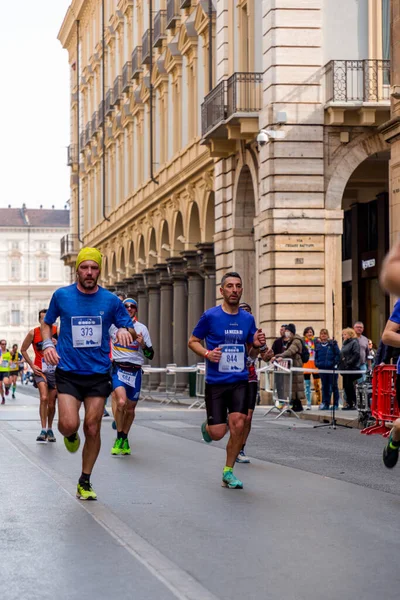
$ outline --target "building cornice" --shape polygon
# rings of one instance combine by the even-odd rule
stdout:
[[[67,49],[69,44],[70,37],[74,30],[74,27],[76,20],[81,18],[84,11],[89,0],[72,0],[72,1],[67,11],[60,29],[57,38],[62,43],[63,48]]]

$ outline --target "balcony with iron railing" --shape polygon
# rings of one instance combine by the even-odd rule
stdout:
[[[77,146],[76,144],[72,144],[68,146],[67,151],[67,166],[73,167],[78,161],[78,157]]]
[[[98,112],[98,127],[100,127],[103,125],[104,119],[104,108],[105,102],[102,100],[99,105]]]
[[[105,116],[109,116],[112,112],[114,103],[113,102],[113,88],[111,88],[107,90],[105,98]]]
[[[140,72],[142,72],[142,48],[141,46],[137,46],[133,51],[131,56],[131,60],[132,78],[133,79],[138,77]]]
[[[154,28],[153,47],[158,47],[162,46],[162,42],[166,37],[166,10],[159,10],[156,14],[154,20]]]
[[[82,152],[84,147],[86,144],[86,133],[85,129],[83,129],[80,134],[80,151]]]
[[[331,60],[325,67],[325,107],[327,111],[327,124],[378,125],[387,119],[390,106],[390,60],[383,60],[367,59],[365,60]]]
[[[150,47],[150,29],[147,29],[144,33],[142,37],[142,64],[149,64],[150,62],[150,53],[152,50]]]
[[[74,261],[80,249],[80,245],[79,239],[77,234],[67,234],[61,238],[60,243],[60,256],[61,260],[67,261],[69,260]]]
[[[123,67],[122,74],[122,92],[126,94],[129,90],[131,84],[132,72],[131,65],[131,61],[127,61],[124,65]]]
[[[236,139],[254,139],[259,129],[258,114],[262,108],[262,73],[253,73],[241,72],[234,74],[226,80],[221,81],[205,98],[201,108],[202,112],[202,129],[203,141],[211,144],[212,156],[224,156],[229,155],[234,147]]]
[[[122,95],[122,78],[121,76],[117,76],[114,81],[113,88],[113,105],[115,106],[119,106],[121,101]]]
[[[166,21],[166,28],[171,29],[175,27],[176,23],[180,18],[180,0],[167,0]]]
[[[86,124],[85,131],[85,143],[86,145],[90,143],[93,131],[92,130],[92,122],[91,120]]]
[[[92,116],[91,123],[91,132],[94,136],[97,131],[99,126],[98,119],[98,113],[99,112],[95,111]]]

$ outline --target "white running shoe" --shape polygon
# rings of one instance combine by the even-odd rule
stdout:
[[[242,449],[236,459],[236,462],[239,463],[247,464],[250,463],[250,459],[246,456],[244,451]]]

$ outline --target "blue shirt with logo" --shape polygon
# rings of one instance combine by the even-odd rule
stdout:
[[[51,326],[60,316],[60,330],[56,350],[60,357],[58,367],[62,370],[80,374],[103,374],[108,372],[110,368],[110,339],[109,332],[110,326],[114,325],[119,328],[124,327],[132,328],[132,322],[123,304],[118,297],[101,287],[94,294],[86,294],[78,290],[76,284],[58,289],[52,296],[49,308],[45,316],[45,322]]]
[[[398,300],[395,304],[393,310],[393,311],[389,319],[391,321],[400,325],[400,300]],[[400,356],[397,363],[397,374],[400,374]]]
[[[201,340],[205,340],[207,349],[212,350],[223,345],[230,347],[233,349],[244,345],[245,357],[243,370],[228,372],[221,372],[219,364],[206,360],[206,383],[213,384],[235,383],[239,381],[246,381],[248,378],[248,372],[246,364],[247,353],[246,344],[252,344],[254,336],[257,330],[254,317],[240,308],[238,314],[231,314],[224,312],[221,306],[217,306],[205,311],[198,323],[193,331],[193,335]]]

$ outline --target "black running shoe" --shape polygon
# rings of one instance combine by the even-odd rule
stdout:
[[[395,448],[391,448],[392,436],[390,435],[388,442],[383,451],[383,461],[385,466],[390,469],[394,468],[398,461],[399,453],[399,447]]]

